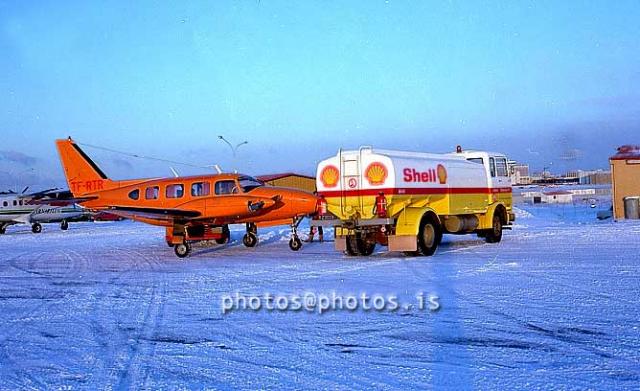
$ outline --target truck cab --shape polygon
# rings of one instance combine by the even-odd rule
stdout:
[[[492,196],[491,203],[499,202],[504,203],[508,210],[509,216],[509,221],[515,221],[515,216],[512,211],[512,196],[511,179],[509,175],[507,156],[503,154],[494,152],[469,150],[470,151],[461,151],[459,148],[458,152],[453,153],[453,155],[462,156],[468,161],[483,165],[488,185],[492,192]]]
[[[498,188],[507,187],[511,185],[508,169],[507,158],[504,154],[482,151],[466,151],[462,152],[457,152],[452,155],[463,156],[468,161],[484,165],[489,187],[494,188]]]

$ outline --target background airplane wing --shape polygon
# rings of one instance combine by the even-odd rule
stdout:
[[[94,199],[98,197],[84,197],[82,198],[56,199],[44,199],[32,200],[28,202],[28,204],[35,205],[42,205],[61,206],[65,206],[75,204],[80,204],[80,203]]]

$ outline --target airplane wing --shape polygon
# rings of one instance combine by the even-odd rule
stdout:
[[[31,217],[33,212],[28,212],[30,213],[25,213],[20,215],[17,217],[12,219],[11,221],[12,223],[21,224],[29,224],[31,221]]]
[[[72,193],[68,192],[60,192],[56,193],[57,190],[61,190],[58,188],[52,188],[50,189],[49,189],[38,192],[27,194],[23,194],[19,197],[22,198],[29,198],[38,199],[57,194],[64,195],[68,194],[69,195]]]
[[[166,221],[181,220],[189,220],[198,218],[201,214],[199,211],[194,211],[175,209],[149,208],[133,207],[119,206],[115,206],[105,210],[111,213],[126,218],[132,219],[141,218],[152,220]]]

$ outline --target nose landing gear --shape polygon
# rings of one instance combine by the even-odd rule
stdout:
[[[246,231],[247,231],[243,238],[243,243],[246,247],[251,248],[255,247],[258,244],[257,227],[254,223],[247,223],[246,226]]]
[[[297,231],[297,229],[304,217],[300,217],[293,219],[293,221],[291,227],[291,238],[289,242],[289,246],[292,251],[299,251],[302,247],[302,242],[298,236]]]
[[[302,242],[299,238],[298,236],[294,236],[290,239],[289,244],[289,246],[291,250],[296,251],[300,250],[300,249],[302,246]]]

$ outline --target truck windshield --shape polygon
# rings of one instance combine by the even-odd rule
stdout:
[[[239,184],[242,189],[245,193],[249,192],[254,189],[259,187],[264,186],[264,183],[252,177],[248,176],[240,176],[238,179]]]

